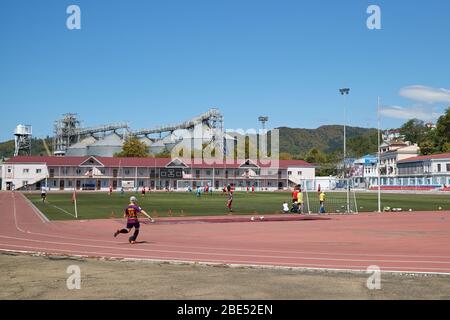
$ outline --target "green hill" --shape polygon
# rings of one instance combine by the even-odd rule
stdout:
[[[5,142],[0,143],[0,159],[4,158],[8,158],[13,156],[15,147],[15,143],[14,140],[10,140]],[[47,155],[47,153],[42,139],[34,138],[33,137],[31,145],[31,149],[32,155]],[[52,144],[52,139],[48,137],[45,139],[50,149]]]
[[[316,149],[325,153],[331,153],[343,150],[343,126],[337,125],[327,125],[314,129],[307,129],[282,127],[278,128],[280,131],[280,152],[288,153],[294,156],[300,156],[305,155],[310,149]],[[351,127],[347,126],[346,130],[347,142],[348,156],[358,157],[368,153],[372,153],[377,151],[377,130],[357,127]]]

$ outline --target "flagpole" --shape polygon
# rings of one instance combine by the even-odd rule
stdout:
[[[380,146],[380,97],[378,97],[377,113],[378,131],[378,151],[377,168],[378,168],[377,172],[378,180],[378,212],[381,213],[381,174],[380,169],[381,171]]]

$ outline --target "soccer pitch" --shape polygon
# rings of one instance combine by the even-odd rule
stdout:
[[[228,215],[226,205],[227,198],[223,193],[206,194],[196,197],[195,193],[181,192],[154,192],[145,194],[145,197],[138,193],[126,193],[122,195],[118,192],[111,195],[104,193],[77,193],[78,219],[101,219],[113,217],[122,217],[124,209],[128,204],[129,196],[134,195],[138,198],[140,206],[150,214],[159,217],[205,216]],[[241,215],[262,214],[266,215],[281,213],[282,204],[285,200],[291,205],[291,192],[258,192],[254,193],[236,192],[234,196],[233,207],[233,215]],[[382,207],[401,208],[405,211],[411,209],[415,211],[438,211],[440,206],[442,210],[450,210],[450,196],[445,194],[382,194]],[[28,199],[51,220],[74,220],[74,207],[71,193],[50,193],[47,198],[48,202],[43,204],[39,194],[25,194]],[[356,198],[359,212],[372,212],[377,210],[377,193],[357,193]],[[328,192],[325,207],[328,213],[334,213],[338,210],[345,211],[346,194],[338,192]],[[318,192],[308,192],[311,212],[317,213],[319,207]]]

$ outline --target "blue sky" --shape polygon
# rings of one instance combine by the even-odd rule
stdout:
[[[376,103],[378,94],[382,97],[383,112],[382,123],[385,128],[398,126],[411,116],[417,116],[427,120],[435,118],[450,105],[450,63],[449,58],[450,4],[449,0],[381,1],[345,0],[335,1],[192,0],[188,1],[114,0],[42,0],[38,1],[2,0],[0,4],[0,105],[3,115],[0,119],[0,140],[10,139],[15,126],[20,123],[32,124],[36,136],[51,134],[53,121],[66,112],[77,112],[87,126],[127,120],[136,129],[186,120],[213,107],[219,107],[224,114],[226,128],[258,128],[257,115],[270,116],[269,127],[287,126],[313,128],[326,124],[344,123],[343,100],[338,91],[339,87],[351,87],[348,103],[348,124],[366,127],[376,127]],[[367,8],[371,4],[379,5],[382,13],[382,30],[370,30],[366,28]],[[66,7],[76,3],[81,9],[81,30],[67,30],[66,25]]]

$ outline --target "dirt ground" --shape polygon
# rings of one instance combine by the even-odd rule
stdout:
[[[272,299],[276,300],[333,299],[450,299],[450,276],[426,276],[391,274],[381,274],[381,290],[369,290],[366,285],[368,275],[364,274],[315,271],[304,271],[281,269],[232,268],[224,266],[211,266],[146,262],[107,261],[94,259],[75,259],[63,257],[48,257],[0,253],[0,299],[132,299],[136,297],[136,287],[139,288],[139,298],[152,300],[157,299],[163,300],[192,299],[196,300],[211,299],[239,300],[244,299],[259,300]],[[66,269],[72,265],[78,265],[81,271],[81,289],[68,290],[66,283],[69,276]]]

